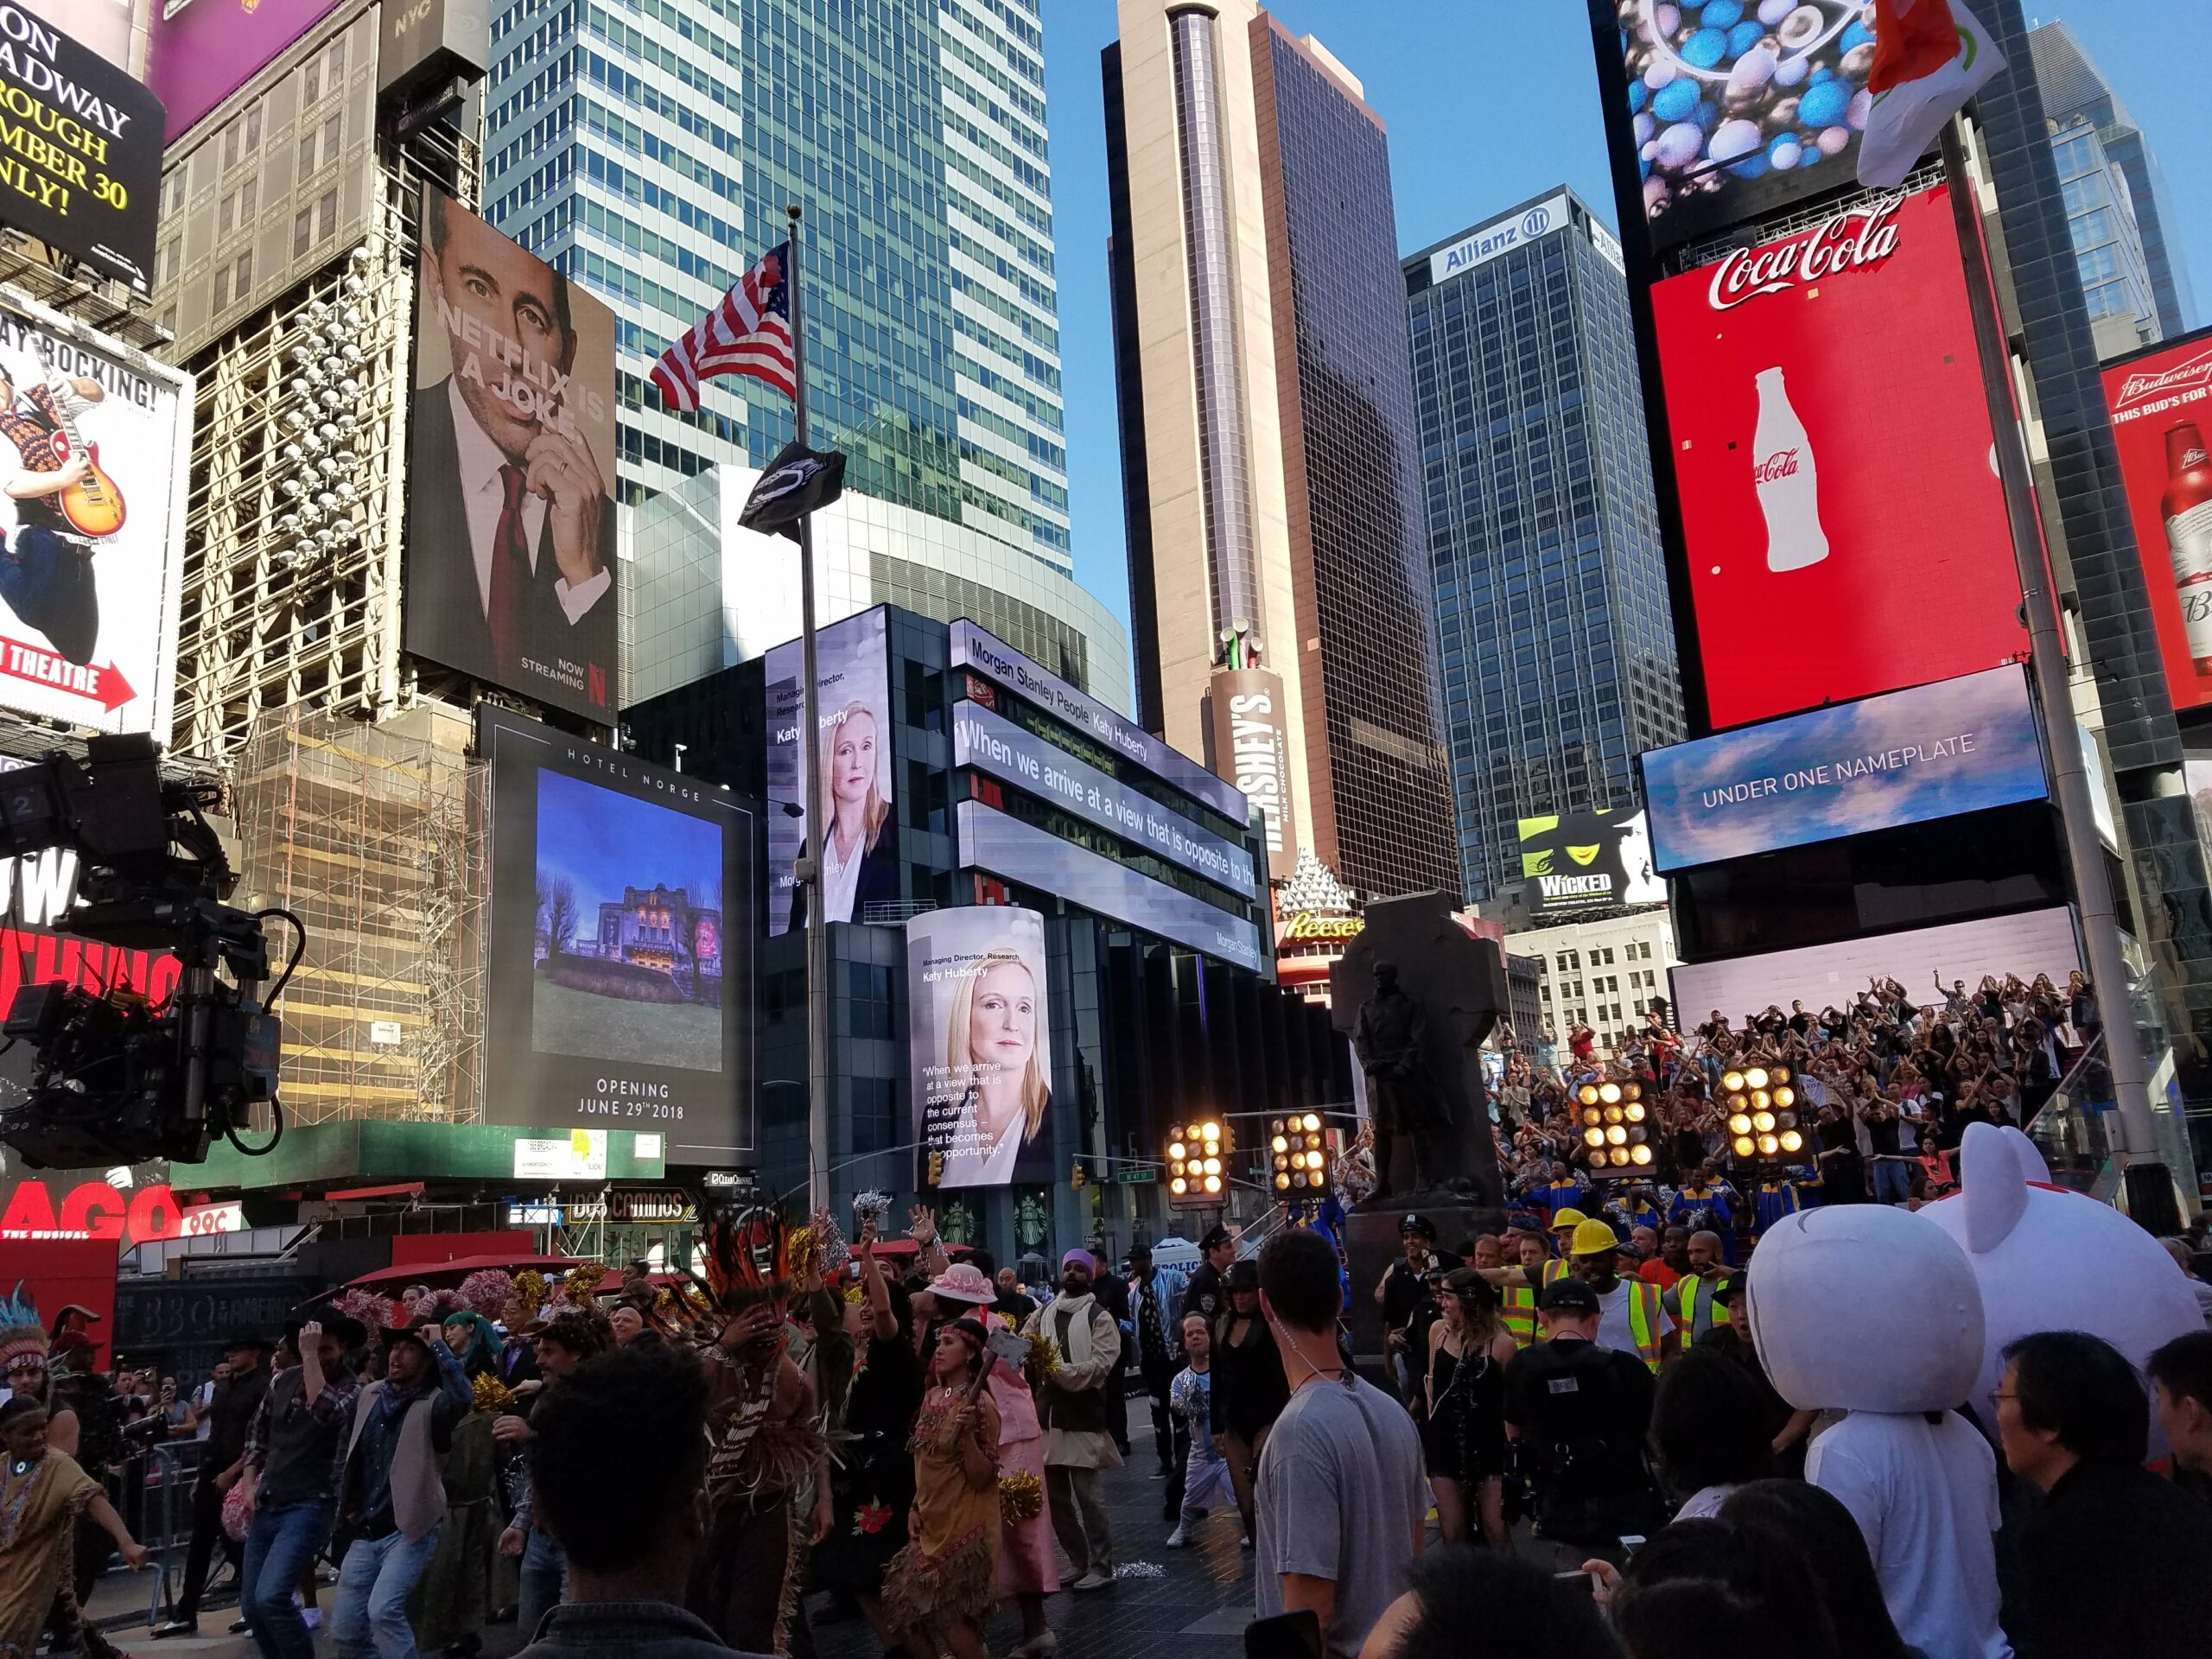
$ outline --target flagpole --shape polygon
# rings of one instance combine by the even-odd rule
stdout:
[[[828,1160],[830,1123],[828,942],[822,876],[823,846],[816,610],[810,511],[798,517],[802,620],[801,761],[805,780],[805,846],[798,880],[807,893],[806,976],[808,1072],[808,1185],[810,1210],[829,1206]],[[792,342],[796,441],[804,448],[809,438],[799,275],[802,208],[793,204],[786,208],[789,231],[786,280]]]
[[[2121,1136],[2115,1162],[2121,1166],[2158,1164],[2159,1154],[2148,1084],[2149,1068],[2136,1023],[2116,909],[2094,823],[2086,756],[2076,722],[2059,618],[2050,585],[2032,474],[2016,407],[2010,354],[1983,238],[1980,205],[1961,136],[1961,118],[1955,117],[1942,129],[1940,152],[1961,248],[1967,293],[2000,480],[2008,512],[2030,644],[2029,670],[2043,709],[2044,736],[2074,887],[2081,938],[2101,1017]]]

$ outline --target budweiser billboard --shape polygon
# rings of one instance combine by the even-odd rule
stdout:
[[[1862,202],[1799,234],[1733,251],[1721,261],[1655,285],[1652,299],[1688,569],[1711,723],[1721,728],[1985,669],[2025,652],[2018,587],[1951,207],[1941,189]]]
[[[2104,371],[2105,391],[2168,686],[2177,710],[2212,704],[2212,462],[2208,462],[2208,440],[2212,440],[2212,330],[2204,330],[2112,365]]]

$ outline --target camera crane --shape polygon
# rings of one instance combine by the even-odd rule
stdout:
[[[173,953],[182,971],[170,998],[157,1007],[128,984],[95,991],[57,982],[22,986],[0,1028],[9,1043],[28,1041],[38,1054],[35,1071],[24,1099],[0,1109],[0,1137],[35,1166],[67,1167],[158,1160],[198,1163],[219,1135],[248,1156],[273,1151],[283,1127],[276,1095],[281,1027],[272,1009],[304,951],[305,929],[289,910],[240,911],[226,902],[238,882],[219,835],[205,816],[219,794],[210,783],[161,778],[159,747],[145,734],[92,737],[83,763],[60,750],[0,778],[0,856],[21,856],[58,847],[79,855],[78,904],[57,925],[73,935],[118,947]],[[264,996],[270,963],[263,922],[281,916],[296,934],[289,960]],[[276,1131],[265,1144],[250,1146],[240,1138],[259,1102],[270,1103]]]

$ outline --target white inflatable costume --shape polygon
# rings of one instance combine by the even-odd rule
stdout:
[[[2160,1243],[2127,1217],[2093,1198],[2050,1184],[2048,1168],[2031,1141],[2018,1129],[1979,1122],[1967,1128],[1957,1160],[1963,1190],[1919,1211],[1961,1246],[1980,1288],[1986,1332],[1979,1372],[1968,1399],[1993,1433],[1995,1421],[1993,1395],[2004,1373],[2003,1349],[2020,1338],[2037,1332],[2079,1330],[2109,1341],[2139,1370],[2153,1351],[2172,1338],[2205,1328],[2194,1294]],[[2167,1452],[2154,1420],[2152,1448],[2154,1459]]]
[[[1745,1294],[1754,1344],[1774,1388],[1795,1408],[1848,1412],[1812,1441],[1805,1473],[1848,1506],[1866,1536],[1888,1605],[1904,1640],[1934,1659],[2006,1659],[1993,1539],[1999,1523],[1994,1452],[1981,1433],[1954,1410],[1972,1391],[1986,1344],[1982,1294],[1965,1251],[1941,1227],[1902,1209],[1858,1204],[1787,1216],[1764,1236],[1751,1258]]]

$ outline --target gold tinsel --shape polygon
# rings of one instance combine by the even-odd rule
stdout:
[[[473,1382],[474,1408],[478,1411],[502,1414],[512,1410],[516,1400],[515,1395],[495,1374],[486,1372],[477,1375]]]
[[[789,1274],[792,1280],[802,1282],[810,1280],[821,1266],[823,1252],[822,1238],[812,1225],[803,1225],[791,1230],[786,1241],[786,1259]]]
[[[1028,1338],[1029,1353],[1025,1362],[1025,1371],[1033,1391],[1059,1369],[1059,1356],[1056,1344],[1040,1330],[1031,1333]]]
[[[1002,1478],[998,1484],[1001,1518],[1009,1524],[1020,1524],[1033,1520],[1043,1512],[1045,1498],[1043,1483],[1034,1472],[1020,1471]]]
[[[850,1306],[861,1306],[865,1300],[865,1288],[860,1285],[852,1285],[846,1287],[842,1293],[844,1300]]]
[[[534,1269],[526,1269],[514,1277],[511,1294],[513,1299],[524,1311],[526,1316],[534,1316],[543,1308],[550,1296],[550,1288],[544,1276]]]
[[[595,1306],[597,1287],[607,1275],[607,1268],[601,1263],[589,1262],[578,1265],[568,1273],[562,1286],[562,1294],[566,1301],[575,1307],[588,1308]]]

